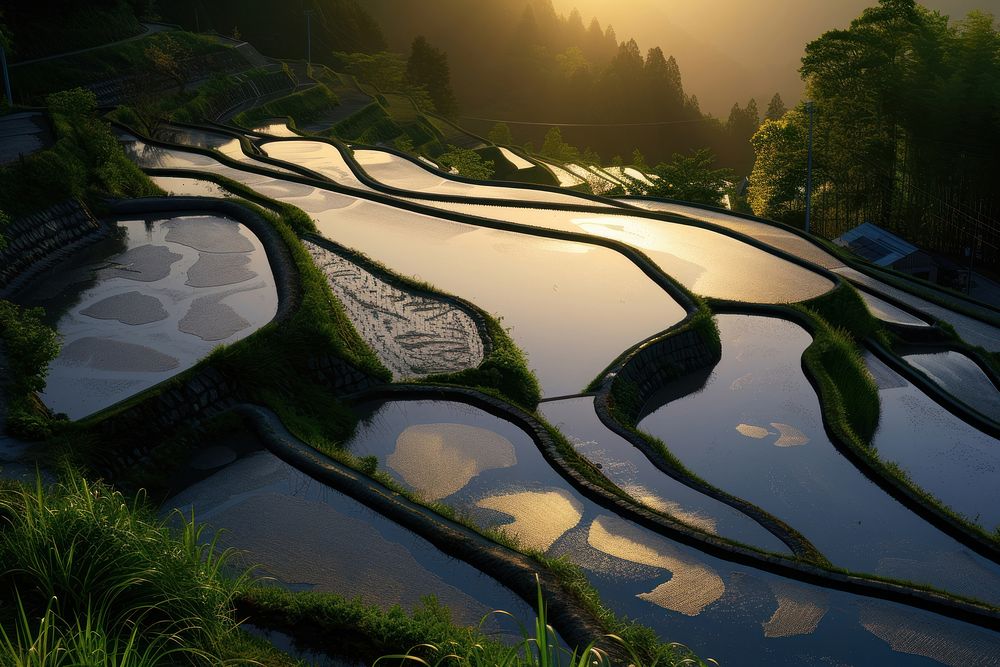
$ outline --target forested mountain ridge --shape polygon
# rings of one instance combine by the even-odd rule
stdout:
[[[320,62],[328,62],[333,51],[351,51],[370,52],[386,49],[386,43],[379,26],[361,4],[352,0],[158,0],[155,7],[164,20],[175,22],[190,30],[201,31],[213,30],[224,35],[237,34],[254,44],[263,53],[277,58],[305,59],[307,22],[305,12],[310,12],[312,48],[312,58]]]
[[[461,109],[462,123],[484,135],[496,119],[526,122],[510,124],[515,140],[540,146],[549,127],[562,124],[563,138],[573,145],[592,148],[606,161],[616,155],[629,156],[636,147],[653,163],[669,159],[673,154],[710,146],[723,166],[731,167],[739,174],[748,174],[754,158],[748,141],[759,123],[758,103],[739,102],[728,118],[714,119],[702,113],[695,98],[684,92],[682,69],[665,46],[641,50],[636,42],[595,17],[587,17],[576,11],[560,16],[550,0],[482,0],[472,3],[461,0],[371,0],[365,4],[382,27],[388,41],[397,50],[420,33],[449,56],[453,86]]]

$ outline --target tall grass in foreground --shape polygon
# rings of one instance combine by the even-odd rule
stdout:
[[[719,664],[714,660],[700,661],[683,645],[674,643],[667,646],[672,654],[668,659],[665,654],[651,660],[643,660],[629,643],[617,635],[609,634],[594,639],[585,648],[576,647],[572,651],[561,646],[554,630],[547,620],[547,611],[540,584],[536,575],[537,611],[532,634],[521,624],[521,641],[509,646],[495,642],[479,642],[469,645],[451,642],[438,645],[430,643],[419,644],[406,653],[382,656],[373,663],[373,667],[384,665],[439,667],[449,666],[476,667],[609,667],[614,664],[627,664],[631,667],[657,667],[661,664],[674,666],[687,665]],[[494,611],[489,615],[502,615],[517,620],[507,611]],[[481,624],[486,622],[488,615]]]
[[[192,519],[182,519],[179,538],[143,506],[140,499],[130,500],[101,483],[92,484],[73,472],[52,488],[13,486],[0,489],[0,599],[9,604],[0,604],[0,666],[223,664],[238,632],[233,613],[233,598],[245,579],[223,577],[220,571],[231,554],[217,551],[216,541],[202,541],[202,530]]]

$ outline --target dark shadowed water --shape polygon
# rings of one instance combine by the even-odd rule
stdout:
[[[1000,601],[1000,567],[976,555],[901,505],[867,478],[837,451],[825,432],[817,396],[801,369],[801,355],[812,339],[800,326],[783,320],[751,316],[727,315],[718,317],[723,357],[700,392],[682,397],[653,397],[651,406],[661,405],[641,421],[638,428],[661,439],[686,466],[709,482],[758,505],[799,530],[837,566],[932,585],[956,593],[995,602]]]

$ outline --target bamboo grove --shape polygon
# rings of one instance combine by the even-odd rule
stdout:
[[[865,10],[847,29],[827,32],[807,46],[800,71],[807,85],[807,98],[814,101],[814,179],[812,221],[814,231],[831,238],[865,221],[876,223],[930,250],[961,258],[973,247],[976,263],[1000,264],[1000,191],[995,180],[1000,172],[1000,31],[993,15],[975,11],[957,22],[908,0],[883,0],[876,6]],[[749,202],[757,214],[797,223],[804,218],[806,149],[809,121],[804,102],[777,119],[765,121],[752,140],[757,155],[749,191]]]

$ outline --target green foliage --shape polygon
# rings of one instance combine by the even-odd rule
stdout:
[[[144,54],[154,71],[175,81],[183,89],[188,79],[189,74],[184,62],[191,54],[187,47],[168,34],[164,39],[150,45],[146,47]]]
[[[6,430],[25,439],[38,440],[50,436],[51,424],[46,412],[33,396],[44,388],[48,365],[58,354],[60,346],[56,332],[43,322],[44,310],[39,308],[25,309],[7,301],[0,300],[0,340],[3,344],[9,371],[5,387],[8,406]]]
[[[165,524],[144,508],[140,499],[128,499],[103,484],[91,484],[71,470],[62,482],[45,490],[40,481],[35,488],[17,487],[0,490],[0,514],[5,522],[0,533],[0,560],[6,569],[0,574],[0,596],[17,603],[0,611],[0,645],[5,656],[0,664],[22,665],[121,664],[133,665],[162,664],[164,659],[182,658],[187,664],[218,664],[228,656],[227,642],[239,631],[231,611],[233,596],[244,585],[243,578],[226,579],[221,575],[231,553],[218,550],[217,538],[206,541],[203,528],[190,519],[178,518],[179,536],[175,539]]]
[[[568,163],[578,162],[581,154],[577,148],[567,143],[563,140],[561,130],[557,127],[553,127],[546,133],[540,153],[544,156],[549,157],[561,162]]]
[[[860,354],[857,341],[869,336],[880,337],[880,325],[874,320],[854,289],[844,284],[831,293],[794,307],[814,321],[813,342],[803,354],[804,362],[821,386],[820,400],[829,421],[837,424],[843,438],[869,443],[877,428],[880,415],[878,389]]]
[[[337,52],[333,54],[336,61],[335,67],[339,70],[355,76],[358,80],[372,84],[382,91],[403,91],[407,85],[406,72],[407,65],[403,54],[382,51],[370,54],[366,53],[351,53]]]
[[[765,120],[769,120],[776,121],[782,118],[787,111],[788,110],[786,105],[779,93],[775,93],[769,104],[765,114]]]
[[[385,109],[377,101],[367,106],[335,124],[331,130],[333,136],[348,140],[374,144],[384,140],[390,140],[403,134],[402,129],[392,121]]]
[[[0,251],[3,251],[7,245],[7,240],[4,235],[5,228],[9,225],[11,221],[9,216],[2,210],[0,210]]]
[[[77,89],[54,94],[49,99],[56,140],[53,146],[0,169],[0,208],[15,216],[28,214],[70,197],[80,197],[97,204],[106,196],[144,196],[161,192],[127,157],[108,125],[93,115],[93,95],[87,91]]]
[[[868,220],[930,250],[963,257],[965,247],[974,246],[984,262],[996,266],[1000,259],[1000,230],[975,223],[983,211],[996,210],[1000,203],[994,175],[1000,171],[1000,117],[994,112],[1000,105],[1000,33],[992,15],[974,11],[957,23],[910,0],[883,0],[863,11],[846,29],[832,30],[808,44],[800,71],[807,85],[807,98],[814,100],[814,159],[812,221],[814,230],[830,239]],[[805,147],[809,121],[801,107],[764,126],[753,141],[759,155],[753,173],[751,202],[756,213],[788,220],[804,209]]]
[[[159,51],[170,53],[187,53],[193,56],[203,56],[224,51],[226,47],[208,38],[183,32],[155,33],[139,39],[124,42],[105,48],[56,59],[23,65],[11,71],[12,87],[16,90],[20,100],[31,103],[38,103],[49,93],[119,77],[158,73],[157,66],[151,57]]]
[[[414,86],[426,88],[436,111],[446,116],[452,116],[456,114],[458,105],[451,87],[450,74],[447,54],[429,44],[424,36],[419,36],[412,42],[410,55],[407,61],[406,74],[407,81]]]
[[[767,119],[753,136],[752,143],[757,157],[751,175],[747,198],[754,213],[759,216],[786,222],[797,222],[804,208],[804,185],[803,176],[807,158],[806,152],[807,140],[802,121],[803,109],[800,107],[778,119]]]
[[[24,309],[8,301],[0,300],[0,335],[6,348],[10,373],[8,380],[12,381],[12,388],[18,392],[36,392],[44,389],[48,363],[58,355],[59,345],[57,334],[52,328],[43,323],[44,310],[40,308]]]
[[[449,145],[448,150],[437,157],[437,162],[446,168],[454,168],[459,174],[468,178],[483,180],[489,179],[494,173],[494,161],[485,160],[472,150]]]
[[[487,321],[493,345],[491,353],[478,367],[454,373],[429,376],[423,381],[434,384],[458,384],[475,388],[499,391],[506,399],[533,411],[541,397],[540,387],[534,375],[528,367],[526,358],[497,320],[488,316]]]
[[[510,128],[507,124],[501,122],[495,124],[491,129],[487,137],[491,142],[497,145],[508,146],[515,144]]]
[[[648,194],[681,200],[717,206],[721,205],[722,197],[728,181],[734,179],[731,169],[714,169],[715,157],[709,149],[698,149],[688,156],[674,154],[672,162],[659,164],[652,172],[660,178],[654,180],[654,185],[648,187]]]
[[[305,90],[293,93],[268,103],[243,112],[234,117],[233,122],[244,127],[251,127],[269,118],[282,117],[292,117],[298,126],[321,117],[340,104],[337,96],[325,86],[314,86]]]

